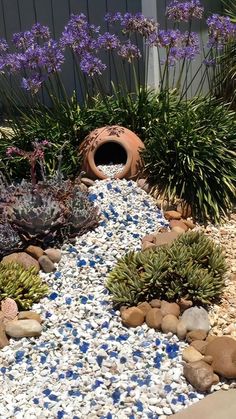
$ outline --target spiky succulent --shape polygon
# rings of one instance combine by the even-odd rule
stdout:
[[[83,234],[87,231],[97,226],[99,218],[97,209],[93,205],[87,198],[86,194],[80,190],[78,186],[75,187],[71,196],[67,202],[67,207],[68,211],[66,216],[67,224],[65,229],[68,235],[72,237]]]
[[[31,191],[17,198],[12,208],[11,220],[14,227],[19,233],[23,240],[36,241],[40,241],[45,242],[48,236],[53,237],[55,230],[61,226],[63,221],[63,215],[59,203],[53,199],[49,194],[40,194],[36,191]]]
[[[2,204],[5,216],[12,227],[19,235],[25,248],[30,244],[38,245],[44,248],[56,245],[60,245],[65,240],[80,235],[97,226],[99,218],[97,210],[88,199],[86,193],[81,192],[78,178],[75,182],[69,181],[57,180],[46,182],[40,182],[32,188],[32,185],[23,180],[20,184],[7,186],[1,196],[0,207]],[[0,219],[3,218],[0,210]]]
[[[208,304],[215,299],[219,297],[224,287],[224,276],[226,269],[226,265],[224,257],[220,248],[209,238],[198,232],[189,232],[179,237],[170,247],[157,247],[156,249],[143,252],[130,252],[120,259],[115,267],[111,272],[108,277],[106,285],[112,294],[114,303],[117,305],[125,304],[130,305],[136,304],[141,301],[148,300],[155,298],[165,298],[173,301],[182,297],[198,303]]]
[[[17,232],[13,229],[9,223],[5,222],[2,224],[0,224],[0,260],[5,256],[17,250],[23,249],[23,245],[19,236]]]
[[[20,308],[25,309],[29,309],[32,305],[34,303],[38,302],[42,297],[46,296],[49,291],[48,285],[42,283],[40,276],[36,273],[35,268],[31,268],[27,270],[23,268],[20,264],[16,263],[11,263],[7,264],[3,263],[0,263],[0,300],[4,300],[6,298],[12,298],[17,304]]]

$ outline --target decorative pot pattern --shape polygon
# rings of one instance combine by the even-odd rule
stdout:
[[[144,148],[144,145],[137,135],[128,129],[117,125],[113,126],[108,126],[97,129],[91,132],[84,140],[80,147],[80,151],[83,161],[82,170],[86,172],[88,176],[94,179],[106,179],[107,175],[97,168],[102,164],[124,164],[123,169],[115,175],[115,178],[120,178],[135,179],[142,167],[142,164],[139,152]]]

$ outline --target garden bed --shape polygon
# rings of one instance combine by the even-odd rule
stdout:
[[[44,319],[43,332],[39,338],[24,338],[18,341],[11,339],[10,345],[1,350],[1,370],[0,380],[2,392],[1,414],[5,417],[28,418],[36,417],[77,418],[83,417],[96,418],[129,418],[144,417],[161,419],[204,397],[204,394],[196,392],[186,381],[182,374],[183,369],[182,350],[188,345],[171,334],[166,335],[144,325],[133,329],[122,325],[119,312],[114,311],[109,294],[104,285],[107,274],[114,266],[118,258],[131,249],[137,250],[141,249],[141,237],[168,224],[161,211],[157,209],[154,200],[133,182],[124,180],[106,180],[97,182],[89,190],[89,197],[100,209],[102,216],[99,226],[95,230],[77,238],[75,244],[62,246],[62,258],[55,272],[50,274],[39,273],[51,288],[49,296],[33,306],[33,310],[41,314]],[[223,226],[220,230],[208,226],[209,233],[221,238]],[[217,387],[229,388],[236,385],[231,381],[222,381]],[[228,226],[236,226],[232,221],[224,227],[228,232]],[[229,231],[233,241],[235,232]],[[227,243],[228,249],[234,246]]]

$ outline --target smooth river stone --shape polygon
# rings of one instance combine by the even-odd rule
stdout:
[[[5,330],[7,335],[11,337],[19,338],[24,337],[31,337],[40,336],[40,335],[42,331],[42,327],[39,323],[39,322],[33,319],[27,319],[25,320],[17,320],[9,321],[6,325]]]

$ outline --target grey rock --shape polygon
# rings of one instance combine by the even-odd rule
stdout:
[[[184,324],[187,330],[190,331],[201,329],[207,332],[209,331],[210,325],[207,311],[204,308],[195,306],[185,310],[181,318],[181,320]]]

